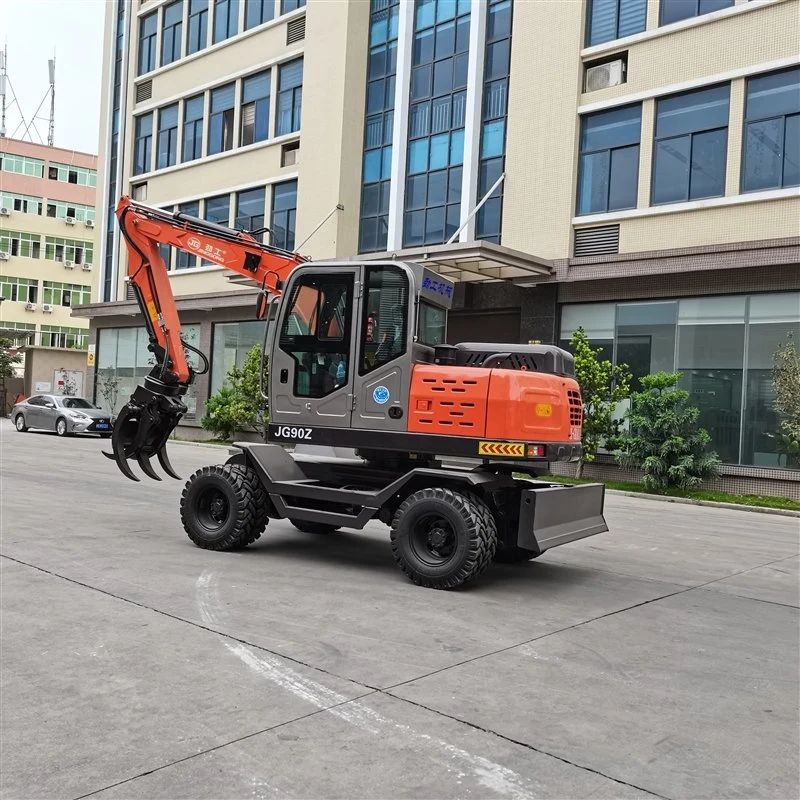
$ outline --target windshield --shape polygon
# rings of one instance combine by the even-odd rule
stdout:
[[[74,397],[61,398],[61,405],[66,408],[81,409],[90,409],[95,407],[90,402],[82,398]]]

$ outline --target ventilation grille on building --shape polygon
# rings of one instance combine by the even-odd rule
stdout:
[[[574,253],[575,257],[615,254],[619,253],[619,225],[607,225],[576,230],[575,235]]]
[[[304,40],[305,36],[305,16],[303,16],[291,21],[287,24],[286,41],[287,45],[295,43]]]
[[[126,300],[136,300],[136,297],[134,285],[131,283],[126,283]]]
[[[147,80],[136,85],[135,96],[135,102],[138,103],[152,99],[152,80]]]

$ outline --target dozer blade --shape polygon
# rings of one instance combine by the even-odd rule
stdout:
[[[150,460],[155,454],[168,476],[179,479],[166,456],[165,447],[169,436],[187,409],[178,397],[167,394],[163,387],[145,378],[145,386],[138,386],[127,405],[122,409],[115,425],[112,437],[112,454],[103,454],[115,460],[121,472],[131,480],[139,481],[127,462],[135,458],[145,475],[160,482],[160,477],[153,469]]]

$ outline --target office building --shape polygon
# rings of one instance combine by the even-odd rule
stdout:
[[[97,174],[97,156],[0,136],[0,322],[1,334],[16,343],[58,348],[87,349],[89,339],[88,320],[71,316],[72,307],[90,303],[95,256],[95,198]]]
[[[240,228],[270,227],[271,241],[318,259],[354,257],[422,259],[459,283],[449,328],[450,340],[566,342],[578,325],[614,360],[630,364],[636,378],[651,371],[679,369],[725,462],[747,468],[779,468],[770,373],[772,352],[800,323],[800,67],[797,0],[598,0],[555,3],[533,0],[373,0],[362,2],[277,0],[151,0],[107,3],[101,182],[102,239],[98,286],[103,303],[79,311],[90,317],[100,368],[115,371],[132,385],[148,371],[144,334],[124,287],[125,257],[112,213],[120,193]],[[251,289],[231,281],[222,270],[182,253],[165,251],[189,342],[211,354],[212,370],[193,386],[187,433],[230,368],[260,338]]]

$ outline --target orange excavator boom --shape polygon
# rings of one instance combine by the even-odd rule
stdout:
[[[138,387],[117,418],[112,439],[113,454],[105,454],[115,460],[127,477],[137,480],[127,465],[127,459],[136,458],[145,473],[158,480],[148,460],[155,454],[167,473],[177,478],[164,450],[169,435],[187,409],[181,400],[196,374],[188,362],[186,350],[195,350],[181,339],[181,325],[167,269],[159,248],[164,245],[176,248],[249,278],[262,288],[259,298],[260,317],[266,309],[266,297],[279,294],[288,275],[299,265],[309,260],[298,254],[263,243],[256,238],[268,230],[237,231],[181,213],[170,213],[132,200],[124,195],[118,203],[116,214],[128,251],[128,278],[142,312],[156,363],[142,385]],[[195,351],[200,357],[207,369],[208,361],[202,353]]]

